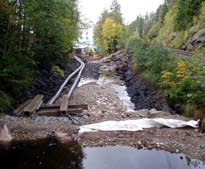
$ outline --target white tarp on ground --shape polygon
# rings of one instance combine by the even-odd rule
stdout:
[[[146,118],[142,119],[134,120],[116,121],[106,121],[104,122],[87,125],[81,126],[80,129],[79,133],[91,132],[104,131],[140,131],[144,129],[145,128],[159,128],[163,127],[176,128],[180,128],[188,126],[195,128],[199,127],[198,126],[198,121],[191,120],[187,122],[185,121],[173,119],[169,119],[159,118],[151,119]]]

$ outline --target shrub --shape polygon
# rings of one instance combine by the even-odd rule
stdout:
[[[2,91],[0,91],[0,113],[3,113],[11,104],[11,98]]]
[[[162,46],[158,45],[152,46],[145,41],[136,39],[137,38],[132,38],[128,44],[128,48],[132,50],[134,54],[133,62],[138,71],[142,71],[146,79],[151,79],[151,83],[156,83],[156,86],[160,86],[164,91],[171,101],[173,103],[177,103],[181,105],[181,110],[185,112],[185,114],[190,116],[190,114],[194,115],[194,109],[200,109],[201,105],[201,100],[205,99],[205,60],[204,56],[197,52],[191,59],[184,59],[181,57],[176,57],[176,55],[172,53],[167,49]]]
[[[62,76],[60,77],[64,77],[64,71],[58,66],[52,66],[52,72],[56,74]]]
[[[163,70],[168,69],[166,68],[172,69],[173,64],[172,63],[175,57],[172,53],[171,53],[165,48],[160,45],[151,46],[148,42],[140,40],[131,40],[135,42],[130,42],[131,48],[134,53],[134,62],[137,66],[139,71],[146,71],[144,70],[151,72],[158,80],[160,77],[160,75]]]
[[[205,89],[204,66],[205,62],[203,59],[199,59],[196,55],[191,60],[187,60],[179,59],[176,62],[176,67],[172,70],[171,71],[165,70],[162,72],[161,80],[161,84],[162,86],[165,90],[170,99],[175,102],[180,102],[182,108],[185,112],[186,113],[190,114],[190,105],[192,105],[191,107],[199,108],[201,103],[201,101],[205,96]]]

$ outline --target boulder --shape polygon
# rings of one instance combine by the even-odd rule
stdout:
[[[205,47],[205,28],[204,28],[200,30],[196,33],[189,39],[185,45],[185,49],[192,50],[195,48],[198,48]]]
[[[0,145],[4,145],[2,146],[6,145],[9,145],[11,143],[12,139],[12,137],[7,126],[4,124],[4,125],[0,127]]]
[[[200,30],[196,33],[194,35],[192,38],[192,41],[197,41],[197,38],[198,40],[201,36],[205,35],[205,28],[204,28]]]
[[[55,138],[61,143],[65,143],[71,141],[72,141],[72,136],[70,136],[66,133],[61,131],[55,131]]]

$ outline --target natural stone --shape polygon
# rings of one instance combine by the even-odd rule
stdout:
[[[0,143],[1,145],[5,145],[10,144],[11,140],[12,142],[12,137],[7,126],[5,125],[3,125],[0,129]]]
[[[185,48],[191,50],[194,48],[198,48],[205,47],[205,28],[204,28],[200,30],[196,33],[189,39],[185,45]]]
[[[60,131],[55,131],[55,137],[60,143],[64,143],[72,140],[72,137],[67,134],[67,133]]]

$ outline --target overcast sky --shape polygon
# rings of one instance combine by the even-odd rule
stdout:
[[[126,24],[136,19],[137,15],[141,14],[144,15],[145,15],[147,11],[149,13],[154,11],[155,12],[159,5],[163,3],[165,1],[163,0],[118,0],[118,1],[121,5],[121,10],[123,15],[124,21]],[[95,22],[97,21],[100,15],[104,9],[109,9],[110,6],[112,2],[112,0],[78,0],[80,5],[79,6],[82,11],[81,12],[82,15],[87,18]]]

